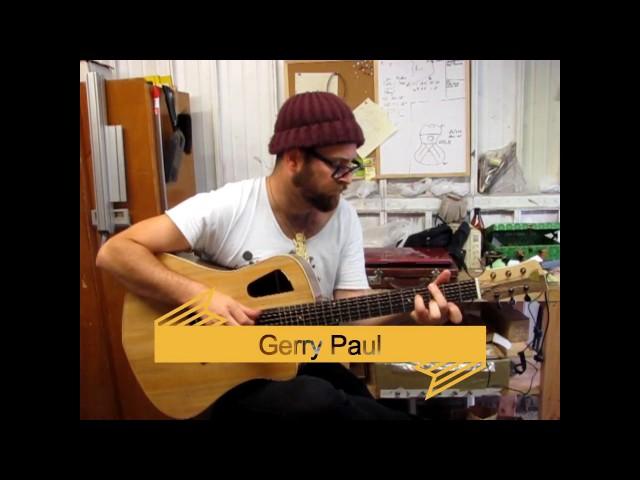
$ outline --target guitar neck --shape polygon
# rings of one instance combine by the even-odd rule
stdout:
[[[422,295],[426,305],[431,298],[427,287],[402,289],[345,299],[322,301],[313,303],[294,305],[264,310],[257,323],[259,325],[333,325],[352,322],[364,319],[402,313],[411,312],[414,308],[415,295]],[[477,300],[480,296],[476,282],[471,280],[441,285],[440,289],[447,300],[453,302],[465,302]]]

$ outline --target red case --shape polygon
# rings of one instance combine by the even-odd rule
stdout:
[[[451,281],[456,281],[458,270],[453,260],[444,248],[405,248],[365,248],[365,265],[368,278],[371,288],[389,289],[423,287],[436,278],[442,270],[449,269],[452,274]]]

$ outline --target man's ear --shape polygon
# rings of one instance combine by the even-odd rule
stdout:
[[[303,151],[298,148],[294,148],[285,152],[283,160],[284,160],[284,164],[287,170],[288,171],[293,174],[299,172],[303,165],[305,160],[305,156]]]

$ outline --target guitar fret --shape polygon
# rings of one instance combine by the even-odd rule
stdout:
[[[411,288],[381,293],[376,293],[372,295],[336,300],[326,300],[298,305],[290,305],[269,309],[263,315],[261,323],[265,325],[327,325],[351,322],[364,318],[373,318],[403,312],[410,312],[413,308],[415,295],[421,295],[426,305],[432,299],[427,288]],[[477,299],[477,288],[474,281],[466,281],[453,284],[441,285],[440,288],[447,301],[460,302]],[[382,295],[386,295],[386,304],[383,300]]]
[[[407,306],[409,302],[410,301],[408,296],[407,295],[403,293],[402,295],[401,293],[401,307],[403,312],[406,313],[407,311]]]
[[[412,291],[413,295],[412,296],[413,298],[411,300],[411,306],[413,307],[414,302],[415,304],[415,296],[419,294],[419,290],[415,288],[413,288]],[[412,311],[413,309],[412,307]]]

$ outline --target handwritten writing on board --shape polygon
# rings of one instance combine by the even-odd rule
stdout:
[[[465,62],[457,60],[413,60],[393,61],[381,60],[379,64],[378,77],[379,105],[388,112],[391,121],[399,130],[380,147],[380,175],[443,175],[464,173],[467,169],[467,147],[468,143],[466,77]]]

